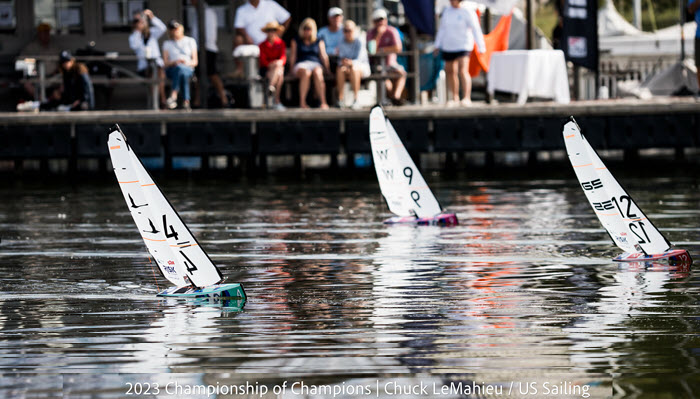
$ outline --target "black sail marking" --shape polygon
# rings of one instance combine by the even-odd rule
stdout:
[[[136,205],[134,199],[130,196],[132,195],[128,194],[128,197],[131,203],[131,208],[135,208],[134,209],[141,207],[146,206],[149,204]]]
[[[153,223],[149,217],[149,222],[151,229],[151,231],[143,231],[145,232],[155,234],[159,233],[159,231],[158,231]]]

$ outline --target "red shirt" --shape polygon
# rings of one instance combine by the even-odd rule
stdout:
[[[270,44],[270,43],[267,39],[260,44],[259,45],[260,52],[259,63],[260,67],[265,68],[273,61],[278,59],[282,60],[283,65],[286,64],[286,46],[284,42],[281,38],[276,38],[274,43]]]

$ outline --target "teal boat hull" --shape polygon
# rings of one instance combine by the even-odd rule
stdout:
[[[212,299],[216,300],[239,299],[246,300],[246,295],[242,285],[239,283],[231,283],[227,284],[218,284],[206,287],[199,288],[193,287],[171,287],[157,294],[157,296],[162,297],[191,298],[196,299]]]

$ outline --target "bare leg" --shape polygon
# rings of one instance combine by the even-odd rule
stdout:
[[[447,99],[450,101],[459,101],[459,90],[457,84],[457,72],[456,63],[458,62],[454,61],[446,61],[445,66],[447,89],[451,94],[451,99]]]
[[[321,68],[318,67],[313,70],[313,76],[316,94],[320,99],[321,103],[320,108],[323,109],[327,109],[328,105],[326,101],[325,90],[325,84],[323,76],[323,72]]]
[[[268,80],[275,89],[275,98],[274,100],[276,104],[280,104],[281,87],[283,83],[284,79],[284,68],[281,64],[276,66],[268,69]]]
[[[394,99],[398,100],[400,99],[404,89],[406,80],[406,76],[405,72],[402,72],[402,76],[394,80],[394,88],[393,97]]]
[[[228,107],[228,100],[226,96],[222,80],[218,74],[213,74],[208,77],[214,88],[215,89],[223,107]]]
[[[344,87],[346,78],[347,66],[338,66],[336,72],[336,85],[338,93],[338,104],[343,107],[344,101]]]
[[[471,78],[468,71],[469,67],[469,59],[466,55],[458,59],[459,78],[460,78],[463,93],[462,104],[467,105],[471,104],[471,89],[472,85]]]
[[[160,101],[161,104],[165,104],[166,98],[165,85],[165,81],[166,77],[165,72],[163,68],[158,68],[157,71],[157,76],[159,80],[158,87],[159,91]]]
[[[356,68],[352,68],[350,71],[351,77],[351,87],[353,91],[354,96],[354,100],[357,101],[361,80],[361,70]]]
[[[306,97],[308,93],[309,89],[310,83],[311,72],[305,69],[301,68],[297,70],[296,75],[299,80],[299,84],[300,108],[309,108],[306,102]]]

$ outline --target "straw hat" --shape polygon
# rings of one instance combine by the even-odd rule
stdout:
[[[272,21],[268,23],[260,30],[266,33],[271,30],[277,30],[278,32],[282,32],[285,28],[276,21]]]

